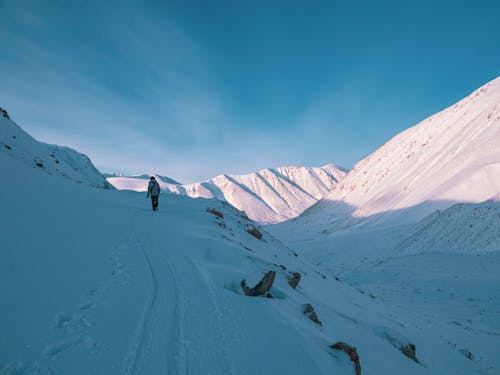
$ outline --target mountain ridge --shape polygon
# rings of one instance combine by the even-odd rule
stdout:
[[[280,167],[263,169],[253,173],[238,175],[222,174],[202,182],[186,184],[171,184],[157,178],[162,190],[170,193],[192,197],[213,198],[227,201],[240,210],[245,211],[250,218],[259,222],[268,224],[284,221],[296,216],[305,210],[309,206],[323,197],[343,178],[347,170],[334,164],[330,163],[321,167],[284,166]],[[130,177],[108,177],[108,181],[120,190],[147,191],[147,182],[131,175]]]
[[[89,157],[71,148],[64,146],[53,145],[38,141],[25,131],[7,116],[3,115],[0,119],[0,154],[17,160],[47,173],[67,178],[75,182],[92,186],[97,188],[114,189],[92,163]]]
[[[498,146],[500,138],[500,77],[484,85],[456,103],[394,136],[366,158],[358,162],[337,186],[322,200],[308,209],[294,221],[322,230],[371,223],[387,223],[391,218],[391,212],[398,213],[397,222],[402,223],[416,222],[437,209],[445,209],[453,204],[463,202],[477,203],[489,199],[500,191],[500,150]]]

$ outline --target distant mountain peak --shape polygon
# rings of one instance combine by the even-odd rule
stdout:
[[[328,193],[346,173],[344,168],[339,168],[330,163],[327,167],[307,167],[291,166],[263,169],[257,172],[239,175],[222,174],[203,182],[183,185],[163,179],[159,180],[161,188],[172,193],[192,197],[215,198],[227,201],[240,210],[245,211],[251,219],[264,223],[277,223],[295,217],[311,205],[328,194]],[[141,181],[141,176],[109,178],[109,182],[119,189],[146,191],[147,183]]]

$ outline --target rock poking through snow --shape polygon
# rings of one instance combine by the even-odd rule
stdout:
[[[276,275],[276,271],[269,271],[261,280],[255,287],[251,288],[246,285],[246,280],[242,280],[240,284],[246,296],[258,296],[265,295],[269,297],[268,293],[272,286]]]
[[[206,211],[214,215],[219,218],[223,219],[224,217],[223,213],[217,210],[210,208],[209,207]]]
[[[319,319],[312,305],[308,303],[304,307],[304,315],[308,315],[310,320],[319,325],[322,326],[322,322]]]
[[[4,117],[8,119],[10,119],[10,118],[7,111],[4,109],[0,107],[0,112],[2,115]]]
[[[349,345],[343,342],[338,342],[330,346],[333,349],[343,351],[347,354],[355,366],[355,371],[356,375],[361,375],[361,372],[360,359],[356,348]]]
[[[296,288],[299,283],[301,279],[301,274],[297,272],[293,272],[289,278],[288,279],[288,283],[293,289],[297,289]]]
[[[421,363],[419,361],[416,357],[416,349],[415,345],[410,343],[411,344],[401,346],[401,348],[400,349],[403,354],[417,363]]]
[[[263,236],[261,232],[253,225],[252,224],[248,224],[245,226],[245,230],[250,234],[256,238],[260,240],[261,240]]]

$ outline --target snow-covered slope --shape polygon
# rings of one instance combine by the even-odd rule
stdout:
[[[136,176],[107,176],[107,181],[114,186],[117,190],[129,190],[141,192],[146,192],[147,190],[148,184],[151,176],[154,176],[160,185],[161,189],[168,190],[168,185],[179,185],[180,183],[168,177],[155,174],[144,174]]]
[[[308,260],[326,275],[338,275],[340,279],[390,306],[396,316],[406,316],[424,332],[439,332],[438,340],[454,348],[481,368],[480,373],[497,374],[500,327],[498,316],[500,305],[500,280],[498,269],[500,262],[500,205],[498,195],[500,191],[500,77],[458,103],[396,136],[355,167],[325,199],[314,205],[296,219],[266,228],[290,246],[299,249],[298,254]]]
[[[70,179],[76,182],[81,183],[100,188],[113,189],[113,188],[94,166],[87,156],[67,147],[46,144],[36,140],[27,133],[19,126],[8,118],[4,116],[0,115],[0,154],[18,160],[27,165],[44,171],[49,174],[59,175]]]
[[[169,183],[163,179],[157,178],[162,189],[177,194],[192,197],[215,198],[227,201],[235,207],[245,212],[252,219],[262,223],[274,223],[283,221],[297,216],[310,206],[328,194],[331,190],[346,173],[345,169],[331,164],[320,167],[299,167],[293,166],[262,170],[258,172],[244,175],[221,175],[204,182],[183,185]],[[123,190],[146,191],[147,187],[147,181],[134,177],[111,177],[107,180],[118,189]]]
[[[251,223],[239,212],[226,203],[212,199],[193,199],[175,195],[160,197],[160,212],[152,212],[143,193],[95,189],[47,174],[19,159],[0,153],[3,180],[0,186],[1,227],[0,266],[0,374],[239,374],[354,374],[354,367],[347,354],[328,348],[333,342],[342,341],[357,347],[363,374],[450,374],[465,375],[495,372],[481,372],[485,365],[494,366],[495,356],[479,363],[468,360],[458,347],[449,346],[440,327],[429,329],[388,307],[381,301],[328,275],[324,275],[264,231],[261,241],[245,231]],[[252,285],[268,270],[276,271],[276,280],[271,292],[274,298],[245,297],[239,284],[245,278]],[[404,356],[399,349],[409,343],[416,345],[420,365]],[[305,303],[312,303],[322,323],[320,327],[302,313]],[[286,280],[294,270],[302,273],[302,280],[294,291]],[[218,210],[222,217],[211,214],[208,209]],[[19,184],[20,178],[30,183]]]
[[[500,77],[485,85],[454,105],[397,135],[365,159],[359,162],[326,199],[307,210],[297,221],[320,230],[349,226],[361,222],[396,223],[414,222],[438,209],[444,209],[458,202],[479,202],[487,200],[500,191]]]
[[[423,252],[445,252],[479,254],[495,251],[500,251],[500,194],[493,199],[478,204],[468,203],[456,204],[443,211],[439,210],[431,214],[415,225],[411,235],[395,248],[395,253],[402,254],[413,254]]]
[[[296,226],[291,228],[281,225],[266,227],[273,233],[279,235],[288,246],[298,249],[298,254],[312,263],[325,275],[337,275],[341,280],[390,307],[394,316],[405,316],[423,332],[439,333],[437,340],[455,349],[480,367],[480,373],[496,375],[500,367],[498,348],[500,333],[500,321],[498,317],[500,305],[500,203],[497,198],[481,203],[462,203],[456,204],[443,211],[436,211],[415,224],[403,225],[372,226],[368,225],[354,226],[321,234],[306,227]],[[435,361],[440,361],[439,356],[435,356]]]

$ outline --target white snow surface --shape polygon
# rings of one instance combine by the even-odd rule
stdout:
[[[325,199],[311,207],[297,220],[318,231],[360,225],[416,222],[437,209],[445,209],[458,202],[481,202],[489,199],[500,192],[500,77],[483,86],[459,102],[397,135],[355,166]]]
[[[443,211],[438,210],[426,217],[413,227],[413,231],[409,237],[396,247],[395,252],[400,253],[412,254],[424,252],[438,252],[448,248],[449,252],[476,254],[500,251],[500,195],[492,199],[478,204],[466,203],[456,204]]]
[[[0,158],[3,180],[0,186],[0,260],[0,374],[7,374],[327,374],[354,374],[354,368],[347,355],[328,348],[333,342],[344,341],[358,348],[363,374],[494,374],[500,367],[493,353],[499,330],[490,309],[498,311],[498,292],[485,288],[476,299],[487,307],[479,308],[480,331],[475,321],[469,323],[468,309],[454,300],[462,315],[451,321],[404,309],[398,304],[420,295],[395,291],[392,276],[408,264],[394,262],[383,285],[388,288],[372,296],[353,283],[365,282],[368,288],[377,278],[368,273],[357,273],[363,278],[348,283],[335,279],[336,272],[322,264],[312,265],[300,254],[282,244],[261,228],[264,239],[258,240],[245,231],[251,223],[244,214],[226,203],[215,199],[195,199],[163,193],[160,198],[160,211],[152,212],[144,193],[97,189],[55,176],[2,152]],[[269,270],[278,272],[271,292],[274,298],[244,296],[238,283],[244,278],[253,283]],[[329,264],[342,264],[355,263],[356,251],[329,254]],[[420,365],[401,354],[399,345],[416,344]],[[305,303],[312,303],[323,325],[317,326],[302,313]],[[377,244],[362,234],[355,234],[360,253]],[[286,283],[291,271],[301,272],[302,280],[295,291]],[[480,260],[475,258],[477,267],[496,267],[498,258]],[[431,299],[449,308],[452,298]],[[220,218],[208,212],[209,208],[219,210],[225,217]],[[475,360],[466,359],[466,349],[473,351]],[[487,272],[492,281],[498,281],[498,273]],[[439,297],[443,292],[431,292],[428,297]],[[341,240],[336,246],[328,248],[331,252],[343,244]],[[489,347],[475,345],[483,340]],[[460,264],[472,264],[466,259]]]
[[[62,176],[70,179],[76,182],[99,188],[114,189],[94,166],[87,156],[67,147],[47,144],[37,141],[27,133],[18,125],[5,117],[0,115],[0,154],[18,160],[31,167],[40,169],[49,174]]]
[[[275,223],[284,221],[297,216],[310,206],[328,194],[348,171],[331,163],[322,167],[306,167],[290,166],[271,169],[265,169],[258,172],[242,175],[221,175],[203,182],[183,185],[169,183],[158,177],[156,178],[164,191],[195,198],[215,198],[226,201],[245,213],[253,220],[263,223]],[[119,190],[147,191],[147,181],[140,177],[109,177],[108,181]]]
[[[478,373],[489,374],[498,374],[500,370],[500,360],[498,354],[500,338],[500,201],[497,197],[482,203],[458,203],[445,210],[432,213],[417,223],[408,225],[362,226],[352,226],[343,230],[326,231],[320,234],[296,223],[294,227],[279,225],[265,227],[288,246],[297,250],[298,254],[314,265],[318,271],[326,275],[337,275],[342,281],[390,307],[394,317],[406,316],[408,324],[431,336],[431,332],[436,334],[436,340],[456,350],[476,364]],[[434,361],[440,361],[439,356],[435,356]],[[447,370],[443,374],[450,374],[454,372]]]

